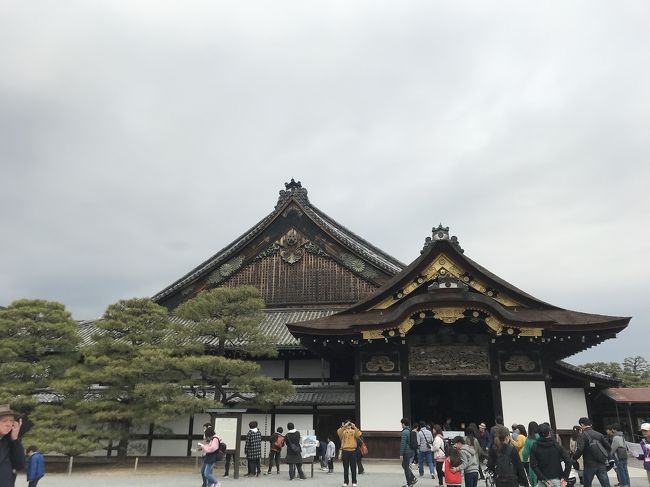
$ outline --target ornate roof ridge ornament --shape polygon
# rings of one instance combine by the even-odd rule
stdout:
[[[424,253],[428,247],[430,247],[436,241],[442,240],[446,240],[450,242],[460,253],[464,253],[464,251],[461,247],[457,237],[449,235],[449,227],[443,227],[441,223],[436,227],[432,227],[432,237],[426,237],[423,248],[420,253]]]
[[[285,190],[280,190],[278,201],[275,207],[276,210],[292,197],[293,197],[301,203],[308,205],[309,201],[307,194],[307,189],[302,187],[300,180],[296,182],[294,178],[291,178],[291,181],[288,183],[285,182]]]

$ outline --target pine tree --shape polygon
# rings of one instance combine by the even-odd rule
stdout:
[[[34,428],[28,433],[29,443],[37,444],[42,452],[62,454],[71,457],[100,449],[101,445],[91,432],[87,432],[79,428],[80,418],[75,410],[60,404],[43,404],[38,407],[34,419]]]
[[[79,343],[78,326],[62,303],[40,300],[23,300],[13,301],[6,309],[0,309],[0,376],[4,380],[0,392],[0,403],[8,403],[21,412],[29,414],[35,410],[39,403],[37,393],[50,387],[52,381],[62,376],[67,369],[78,361],[78,347]]]
[[[261,298],[257,289],[251,286],[242,286],[233,288],[217,288],[201,292],[195,297],[178,306],[175,310],[175,314],[180,317],[193,322],[190,335],[205,343],[210,343],[209,347],[217,354],[223,356],[227,351],[230,356],[278,356],[275,344],[271,338],[260,331],[259,326],[264,318],[264,302]]]
[[[638,356],[626,357],[623,362],[623,378],[626,386],[631,387],[641,387],[650,385],[650,365],[644,357]]]
[[[95,323],[97,331],[90,344],[82,348],[83,362],[67,371],[65,379],[56,382],[55,387],[65,393],[65,404],[74,404],[75,410],[85,422],[85,428],[93,438],[105,440],[117,445],[118,457],[126,457],[130,433],[135,427],[152,424],[162,424],[177,417],[201,411],[205,408],[204,402],[186,393],[182,385],[189,367],[184,362],[187,350],[178,340],[175,326],[169,321],[167,310],[148,299],[131,299],[118,301],[107,308],[102,318]]]
[[[191,322],[185,327],[185,337],[188,342],[206,344],[205,349],[188,359],[187,363],[196,374],[188,383],[199,397],[209,397],[225,406],[232,405],[235,400],[243,400],[249,404],[264,408],[280,404],[295,390],[290,381],[277,380],[261,375],[259,365],[245,358],[264,356],[277,357],[277,349],[274,341],[260,330],[259,326],[264,317],[263,310],[264,304],[257,289],[250,285],[234,288],[217,288],[203,292],[177,307],[175,311],[176,315]]]

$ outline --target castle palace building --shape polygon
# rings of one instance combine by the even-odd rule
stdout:
[[[155,295],[153,300],[171,310],[206,289],[222,286],[252,285],[258,289],[267,306],[261,330],[274,337],[279,353],[276,359],[258,360],[263,374],[293,380],[297,392],[272,411],[245,410],[242,421],[257,420],[264,437],[291,420],[297,428],[315,431],[318,435],[332,435],[342,420],[353,417],[362,430],[372,457],[397,457],[399,447],[400,419],[404,416],[439,423],[450,422],[453,430],[471,422],[493,424],[495,415],[503,415],[506,424],[548,421],[559,432],[569,432],[580,416],[598,415],[592,408],[592,395],[618,383],[613,379],[568,364],[562,360],[614,336],[625,328],[631,318],[596,315],[564,309],[545,302],[508,283],[466,256],[457,239],[441,226],[433,229],[418,257],[407,266],[344,227],[310,203],[302,183],[292,180],[281,193],[274,211],[225,248]]]

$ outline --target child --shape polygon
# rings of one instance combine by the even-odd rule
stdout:
[[[28,457],[28,461],[26,471],[27,475],[28,487],[36,487],[39,481],[45,474],[44,456],[38,451],[37,446],[31,446],[27,449],[26,453]]]
[[[447,487],[460,487],[462,483],[462,476],[460,466],[462,461],[460,452],[455,448],[451,448],[449,451],[449,455],[444,462],[444,478]]]
[[[333,473],[333,461],[336,455],[336,448],[334,443],[329,435],[326,440],[328,440],[325,457],[327,464],[328,469],[327,473]]]

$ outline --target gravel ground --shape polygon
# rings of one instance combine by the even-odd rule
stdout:
[[[141,487],[199,487],[201,483],[200,475],[194,466],[165,464],[160,466],[144,465],[135,473],[133,469],[119,468],[83,468],[69,476],[62,473],[47,474],[39,483],[39,487],[111,487],[116,486]],[[375,461],[367,459],[364,463],[366,471],[364,475],[358,476],[358,487],[401,487],[404,483],[403,473],[397,461]],[[219,464],[215,471],[223,487],[260,487],[272,484],[277,486],[289,484],[287,465],[281,465],[280,475],[273,474],[256,478],[222,478],[223,466]],[[327,474],[315,466],[314,476],[310,478],[310,465],[304,465],[307,481],[297,483],[306,487],[313,485],[328,487],[341,487],[343,479],[340,462],[335,464],[335,473]],[[648,487],[647,474],[634,459],[629,467],[632,487]],[[417,487],[437,487],[437,482],[425,476],[418,482]],[[15,484],[19,487],[27,484],[22,475]],[[617,479],[612,470],[610,477],[613,486]],[[593,486],[600,486],[596,479]],[[479,481],[479,487],[484,487],[483,483]]]

